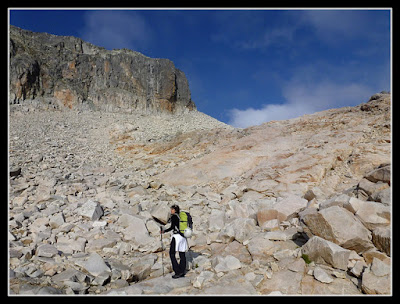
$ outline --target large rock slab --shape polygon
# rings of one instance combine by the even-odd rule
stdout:
[[[338,206],[331,206],[333,207],[326,208],[318,212],[305,214],[302,218],[302,220],[310,230],[312,234],[321,237],[342,247],[347,249],[354,250],[358,253],[366,251],[369,249],[373,248],[371,232],[355,218],[353,214],[347,210]]]

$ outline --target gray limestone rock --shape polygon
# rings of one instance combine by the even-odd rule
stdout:
[[[80,266],[87,271],[87,272],[96,277],[101,275],[105,273],[111,273],[111,271],[109,267],[104,261],[102,257],[98,254],[94,252],[87,257],[87,258],[82,261],[76,261],[76,264]]]
[[[39,257],[53,257],[59,253],[59,252],[55,246],[48,244],[39,245],[36,251],[36,255]]]
[[[316,279],[321,282],[330,284],[329,283],[333,282],[333,278],[328,274],[320,267],[315,267],[313,274],[315,278]]]
[[[103,214],[103,210],[98,202],[95,202],[89,199],[79,210],[79,215],[81,215],[90,219],[93,221],[96,221],[100,219]]]

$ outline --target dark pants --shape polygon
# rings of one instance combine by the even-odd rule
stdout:
[[[186,259],[185,252],[179,252],[180,261],[178,265],[178,263],[175,256],[176,251],[175,250],[175,238],[172,238],[171,244],[170,245],[170,249],[169,253],[172,265],[173,270],[175,273],[176,274],[180,274],[185,272],[186,268]]]

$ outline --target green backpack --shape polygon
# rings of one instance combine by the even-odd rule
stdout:
[[[182,234],[183,234],[185,229],[188,227],[191,229],[193,229],[193,225],[192,218],[189,212],[181,211],[178,216],[179,218],[179,229]]]

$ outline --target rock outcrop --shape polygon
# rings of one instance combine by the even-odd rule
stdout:
[[[108,51],[77,38],[69,36],[58,36],[45,33],[37,33],[10,26],[10,104],[28,105],[32,107],[50,108],[93,109],[112,112],[173,113],[180,113],[196,109],[195,105],[191,98],[188,82],[184,73],[175,67],[173,62],[167,59],[157,59],[147,57],[140,53],[125,49]]]

